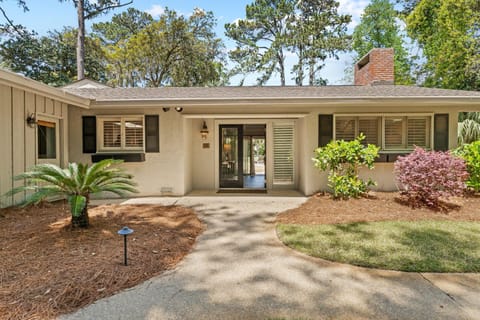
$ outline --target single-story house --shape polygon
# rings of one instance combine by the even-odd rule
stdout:
[[[334,139],[352,139],[362,132],[366,135],[366,141],[381,146],[381,155],[373,171],[366,173],[378,182],[377,190],[396,190],[393,172],[393,163],[398,155],[410,152],[415,145],[429,149],[444,150],[456,148],[458,112],[480,110],[480,92],[436,89],[393,84],[393,49],[374,49],[355,64],[355,85],[312,87],[213,87],[111,88],[86,79],[62,88],[54,88],[10,72],[0,70],[0,147],[3,152],[0,164],[0,194],[4,194],[16,184],[11,178],[36,164],[46,162],[64,165],[69,162],[92,162],[107,158],[125,159],[123,166],[134,175],[141,196],[166,195],[184,195],[197,190],[260,190],[291,189],[307,195],[327,188],[327,176],[313,167],[312,158],[314,149]],[[1,205],[6,206],[21,199],[21,194],[14,198],[1,198]]]

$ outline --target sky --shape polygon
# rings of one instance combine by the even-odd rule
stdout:
[[[176,11],[181,14],[188,15],[196,7],[213,12],[218,22],[216,29],[217,36],[223,39],[228,49],[234,49],[234,42],[225,37],[224,30],[224,24],[245,18],[245,6],[254,0],[138,0],[134,0],[130,7],[151,13],[156,18],[167,7]],[[57,0],[26,0],[30,11],[26,12],[16,6],[16,0],[4,0],[2,4],[9,16],[17,24],[21,24],[42,35],[53,29],[61,30],[64,26],[77,27],[76,14],[73,4],[69,1],[61,3]],[[340,54],[340,60],[330,59],[326,60],[324,69],[320,72],[322,77],[328,79],[328,85],[347,84],[344,80],[344,71],[346,67],[353,64],[351,54]],[[352,15],[352,21],[349,27],[350,33],[359,22],[362,13],[369,0],[338,0],[340,3],[339,12]],[[94,22],[108,21],[114,13],[119,13],[128,7],[124,7],[97,18],[86,22],[87,30]],[[255,85],[256,75],[251,75],[246,78],[245,85]],[[279,85],[279,77],[277,75],[266,84],[273,85]],[[236,77],[230,80],[231,85],[237,85],[241,77]],[[293,77],[287,74],[287,85],[294,85],[294,81],[289,78]],[[293,60],[287,58],[287,67],[291,67]]]

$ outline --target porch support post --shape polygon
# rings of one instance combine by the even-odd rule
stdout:
[[[250,176],[255,176],[255,168],[254,151],[253,138],[254,137],[250,136]]]

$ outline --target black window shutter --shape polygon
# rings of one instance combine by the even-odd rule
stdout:
[[[82,119],[82,133],[83,139],[82,143],[83,147],[83,153],[96,153],[96,117],[94,116],[83,116]]]
[[[319,116],[318,139],[318,145],[319,147],[323,147],[333,140],[333,115],[324,114],[320,114]]]
[[[444,151],[448,150],[449,146],[449,114],[434,114],[434,150],[440,151]]]
[[[157,115],[145,115],[145,137],[146,143],[145,141],[146,149],[145,147],[146,152],[159,152],[159,116]]]

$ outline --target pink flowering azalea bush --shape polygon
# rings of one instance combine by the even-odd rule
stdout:
[[[465,161],[450,154],[450,152],[432,151],[426,151],[422,148],[416,147],[412,153],[397,160],[394,165],[394,171],[402,194],[412,207],[428,206],[434,208],[440,208],[440,198],[461,195],[465,192],[466,186],[466,181],[469,175],[466,169]]]

